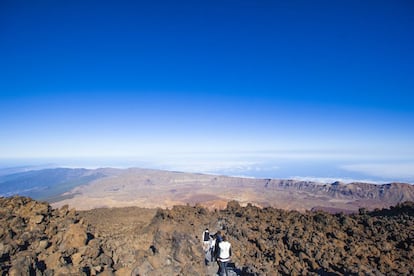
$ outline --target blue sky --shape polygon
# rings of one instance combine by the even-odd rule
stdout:
[[[378,167],[377,162],[399,165],[407,170],[414,168],[414,93],[414,6],[412,1],[37,1],[7,1],[0,2],[0,132],[0,159],[35,158],[145,157],[149,160],[176,160],[183,156],[206,156],[210,163],[229,158],[238,162],[258,162],[262,160],[321,158],[359,161],[345,166],[354,170],[366,168],[367,162]]]

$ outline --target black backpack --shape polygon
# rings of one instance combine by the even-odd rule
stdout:
[[[210,237],[209,232],[205,231],[204,234],[203,240],[205,241],[209,241],[210,239]]]

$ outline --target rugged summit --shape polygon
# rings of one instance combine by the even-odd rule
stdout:
[[[407,202],[391,208],[369,212],[361,208],[358,214],[331,214],[320,211],[303,213],[276,209],[271,207],[259,208],[250,204],[243,208],[237,201],[229,202],[226,209],[210,211],[199,205],[175,206],[170,209],[147,209],[134,207],[109,209],[105,208],[79,212],[66,208],[52,209],[48,204],[21,197],[0,198],[0,274],[5,275],[193,275],[214,275],[217,265],[205,266],[201,243],[201,233],[207,226],[213,234],[217,229],[225,233],[233,247],[232,275],[343,275],[414,275],[414,203]]]

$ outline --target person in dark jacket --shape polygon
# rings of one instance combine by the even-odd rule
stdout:
[[[215,235],[215,241],[216,239],[215,243],[214,256],[217,260],[218,257],[219,251],[219,243],[223,241],[221,231],[217,231]]]

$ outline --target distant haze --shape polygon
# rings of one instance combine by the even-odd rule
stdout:
[[[348,183],[357,181],[373,183],[384,183],[397,182],[414,183],[414,163],[406,160],[355,159],[313,158],[289,158],[285,156],[273,156],[233,155],[208,156],[183,154],[161,158],[148,157],[100,158],[66,158],[44,159],[0,159],[0,175],[25,171],[59,167],[92,169],[109,167],[116,168],[144,168],[186,172],[214,174],[260,178],[288,179],[307,180],[325,183],[331,183],[337,181]]]

